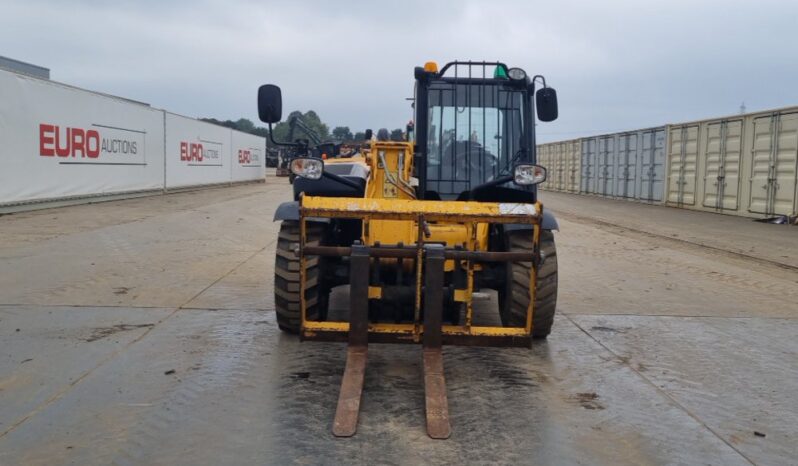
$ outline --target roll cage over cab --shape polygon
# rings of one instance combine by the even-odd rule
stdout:
[[[509,68],[501,62],[469,62],[449,62],[439,71],[433,61],[415,69],[415,164],[421,198],[435,200],[490,200],[536,202],[536,185],[523,186],[511,183],[514,165],[536,162],[534,108],[539,119],[546,122],[555,120],[558,116],[556,92],[545,84],[543,76],[530,77],[521,68]],[[535,84],[539,80],[542,86],[535,95]]]

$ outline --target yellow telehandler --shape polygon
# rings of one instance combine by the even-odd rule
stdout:
[[[556,93],[541,76],[530,77],[522,68],[510,68],[502,62],[468,62],[451,62],[439,69],[434,61],[415,69],[414,124],[408,126],[408,141],[375,140],[353,157],[321,159],[307,147],[293,147],[309,155],[292,159],[294,201],[281,204],[274,215],[281,223],[275,261],[275,302],[279,329],[298,334],[302,340],[348,342],[347,357],[332,434],[343,437],[355,434],[369,343],[418,343],[422,345],[428,435],[433,438],[449,438],[450,428],[441,345],[529,346],[534,338],[546,338],[553,324],[557,293],[557,261],[553,234],[558,222],[537,200],[537,185],[546,179],[546,169],[535,162],[535,112],[539,121],[553,121],[558,115]],[[282,118],[282,96],[279,86],[261,85],[258,94],[259,118],[270,126]],[[335,320],[328,312],[331,289],[349,285],[349,311]],[[473,302],[495,289],[499,309],[475,309]],[[502,325],[483,325],[485,312],[497,314]]]

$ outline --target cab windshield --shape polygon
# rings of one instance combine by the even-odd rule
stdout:
[[[429,93],[429,129],[427,153],[427,190],[435,192],[443,199],[455,199],[462,193],[509,172],[514,158],[517,160],[519,153],[524,146],[523,107],[525,93],[516,89],[509,89],[497,84],[452,84],[443,82],[430,84]]]

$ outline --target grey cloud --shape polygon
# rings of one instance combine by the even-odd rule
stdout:
[[[793,38],[798,4],[789,1],[751,2],[622,1],[610,2],[535,1],[285,2],[228,1],[224,2],[86,1],[14,1],[5,1],[0,26],[1,54],[50,67],[54,79],[147,102],[182,114],[222,118],[255,117],[254,98],[258,84],[272,82],[283,86],[286,109],[315,110],[331,125],[347,125],[355,129],[402,126],[412,115],[406,98],[412,94],[412,68],[428,60],[497,59],[545,75],[561,96],[561,120],[538,127],[543,141],[733,113],[744,100],[749,110],[798,104],[798,91],[793,83],[798,70]]]

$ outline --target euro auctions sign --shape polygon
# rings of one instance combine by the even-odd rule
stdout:
[[[223,150],[223,143],[206,140],[198,140],[198,142],[194,142],[180,141],[180,160],[191,166],[223,166],[222,154]]]
[[[42,122],[39,126],[39,156],[44,157],[51,157],[58,160],[62,164],[132,165],[146,165],[145,148],[146,131],[94,124],[88,127],[67,127]]]
[[[250,148],[246,149],[238,149],[238,162],[240,166],[247,167],[259,167],[262,165],[261,156],[261,150],[256,148]]]

